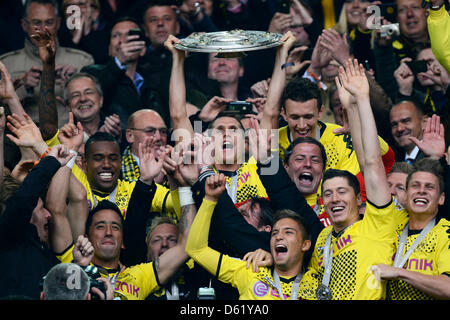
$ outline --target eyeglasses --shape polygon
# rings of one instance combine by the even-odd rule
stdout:
[[[145,128],[129,128],[129,130],[134,130],[143,132],[148,135],[152,136],[153,135],[158,131],[161,136],[167,136],[169,131],[167,128],[160,128],[149,127]]]

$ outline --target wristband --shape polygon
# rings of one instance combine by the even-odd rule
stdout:
[[[195,204],[195,203],[192,196],[193,195],[192,191],[190,187],[179,187],[178,190],[180,205],[180,207]]]
[[[34,162],[33,167],[37,166],[39,164],[40,160],[41,160],[47,156],[51,150],[51,147],[48,147],[40,157],[39,159]]]
[[[70,167],[68,168],[72,169],[75,162],[76,158],[78,154],[77,152],[73,150],[69,150],[70,153],[75,155],[67,162],[65,166]]]

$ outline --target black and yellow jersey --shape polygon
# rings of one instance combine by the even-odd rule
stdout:
[[[151,212],[164,212],[176,221],[178,221],[181,211],[179,204],[178,190],[171,191],[163,186],[156,184],[157,188],[152,201]],[[98,203],[103,200],[110,200],[110,194],[105,194],[98,192],[94,192],[91,187],[85,173],[75,164],[72,169],[72,173],[80,182],[85,188],[87,193],[88,207],[89,211],[93,209],[96,205]],[[126,218],[126,211],[134,188],[136,184],[136,180],[132,181],[126,181],[118,178],[114,201],[123,214],[124,218]],[[46,141],[47,145],[52,147],[61,143],[58,138],[59,130],[51,139]]]
[[[338,125],[319,121],[318,124],[320,128],[320,141],[326,150],[327,162],[325,170],[329,168],[349,171],[357,177],[360,184],[363,201],[365,201],[366,197],[363,176],[361,172],[353,146],[351,136],[348,134],[334,134],[333,129],[342,128]],[[385,168],[386,174],[390,171],[395,161],[395,154],[388,144],[379,136],[380,148],[383,162]],[[286,149],[290,146],[292,139],[288,125],[279,129],[279,156],[284,162],[284,156]]]
[[[332,293],[332,300],[376,300],[385,298],[386,288],[385,282],[377,281],[371,269],[372,265],[383,264],[392,265],[392,257],[395,251],[394,242],[396,221],[408,219],[406,214],[398,212],[393,201],[383,207],[376,207],[368,200],[364,218],[356,222],[338,234],[334,232],[331,226],[326,228],[319,234],[308,270],[303,277],[302,284],[299,294],[303,299],[316,300],[316,290],[323,280],[324,266],[323,262],[325,242],[330,232],[332,232],[331,238],[333,258],[329,287]]]
[[[261,181],[258,173],[257,172],[258,169],[256,160],[252,157],[251,157],[248,162],[244,162],[238,169],[235,173],[231,174],[229,172],[219,171],[226,175],[227,189],[230,190],[236,189],[236,196],[230,195],[236,207],[238,207],[254,197],[268,198],[266,190]],[[214,169],[216,173],[218,169]]]
[[[120,266],[119,270],[109,270],[106,268],[100,268],[107,272],[100,272],[101,276],[111,281],[115,289],[116,296],[122,297],[123,296],[125,300],[144,300],[151,294],[159,289],[156,272],[154,268],[154,265],[151,261],[150,263],[143,263],[130,267]],[[74,244],[69,249],[57,257],[62,263],[69,263],[73,261],[73,252]]]
[[[414,250],[409,258],[403,267],[407,270],[427,275],[440,275],[445,274],[450,276],[450,221],[441,218]],[[389,280],[387,288],[387,299],[392,300],[430,300],[435,298],[415,288],[403,280]],[[407,239],[403,254],[407,251],[418,236],[421,230],[414,231],[410,229]],[[396,236],[396,249],[398,246],[398,241],[407,221],[403,221],[397,225]]]
[[[252,268],[246,269],[247,262],[222,254],[208,246],[208,235],[211,217],[217,203],[204,199],[193,222],[186,246],[186,252],[199,264],[210,273],[217,276],[220,281],[230,284],[238,290],[240,300],[281,300],[279,293],[270,283],[273,283],[272,270],[266,267],[261,267],[259,272],[255,273]],[[286,299],[290,299],[292,285],[295,279],[285,279],[280,277],[281,288]]]

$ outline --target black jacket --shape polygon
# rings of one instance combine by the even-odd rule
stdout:
[[[48,156],[42,160],[28,175],[17,191],[7,200],[5,212],[0,217],[0,282],[2,286],[0,297],[15,296],[23,296],[38,300],[41,291],[40,282],[44,275],[55,265],[59,263],[54,254],[45,243],[40,242],[36,227],[30,223],[32,212],[36,206],[39,198],[45,191],[52,177],[61,166],[54,157]]]

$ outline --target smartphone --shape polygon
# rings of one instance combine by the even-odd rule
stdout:
[[[227,112],[241,114],[254,114],[253,107],[252,103],[251,103],[244,101],[232,101],[234,102],[229,102],[227,105]]]
[[[285,14],[289,14],[290,12],[290,0],[278,0],[278,5],[277,12],[283,13]]]
[[[413,60],[415,61],[407,62],[406,63],[413,73],[415,75],[422,72],[426,72],[428,70],[427,66],[427,62],[424,60]]]
[[[128,33],[129,36],[136,35],[140,36],[139,37],[139,38],[132,41],[145,41],[144,34],[142,30],[140,29],[130,29]]]

